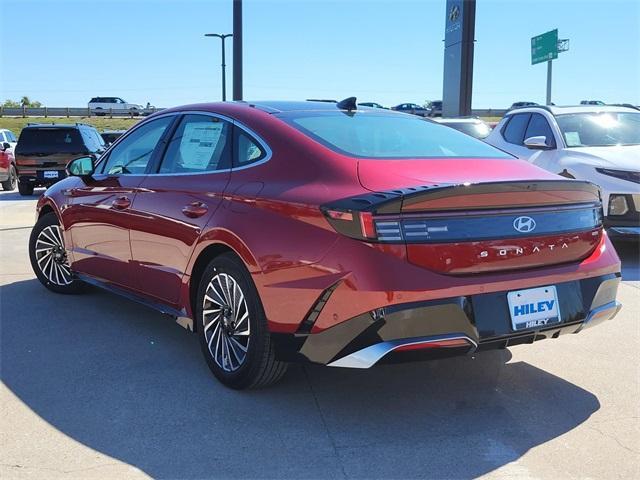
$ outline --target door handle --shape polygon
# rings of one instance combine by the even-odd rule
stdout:
[[[206,214],[208,210],[207,205],[203,203],[198,201],[194,201],[187,205],[182,208],[182,213],[186,216],[190,218],[197,218],[202,216]]]
[[[119,210],[123,210],[127,208],[131,205],[131,202],[127,197],[123,196],[115,199],[112,203],[112,208]]]

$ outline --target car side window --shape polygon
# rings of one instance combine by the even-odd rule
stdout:
[[[502,133],[505,140],[510,143],[514,144],[523,145],[524,134],[528,124],[531,114],[527,113],[522,114],[514,114],[503,129]]]
[[[235,157],[234,166],[242,167],[259,161],[266,157],[266,151],[260,146],[258,142],[240,128],[236,126],[236,138],[234,151],[235,153]]]
[[[184,116],[170,141],[162,162],[159,173],[196,173],[216,171],[231,168],[231,125],[226,121],[219,118],[207,115],[189,114]]]
[[[174,117],[168,116],[147,122],[135,130],[114,147],[109,153],[102,172],[110,175],[117,174],[140,174],[145,173],[147,166],[158,143],[163,134],[172,121]]]
[[[533,113],[530,120],[524,136],[524,139],[536,136],[546,136],[546,145],[555,149],[556,145],[554,136],[549,123],[543,115],[537,113]]]

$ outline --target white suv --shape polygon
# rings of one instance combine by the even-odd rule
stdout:
[[[118,97],[94,97],[89,101],[88,106],[90,108],[91,112],[97,115],[104,115],[111,112],[114,113],[130,113],[134,115],[139,115],[144,109],[143,105],[129,103]]]
[[[488,143],[559,175],[593,182],[601,188],[603,206],[605,214],[605,223],[611,235],[630,238],[640,238],[640,111],[634,108],[590,105],[571,107],[540,106],[521,108],[508,112],[488,137],[483,140]]]

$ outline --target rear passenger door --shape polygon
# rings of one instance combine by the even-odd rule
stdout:
[[[174,307],[179,304],[181,288],[187,281],[184,274],[195,244],[204,228],[219,207],[230,177],[233,127],[231,122],[213,114],[202,112],[183,115],[166,145],[164,154],[152,172],[145,177],[136,196],[133,207],[140,219],[131,232],[131,250],[142,292]]]

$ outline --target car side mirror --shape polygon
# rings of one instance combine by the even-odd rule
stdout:
[[[11,145],[7,142],[3,142],[0,148],[0,150],[5,151],[11,148]]]
[[[525,139],[524,144],[528,148],[534,150],[548,150],[552,148],[546,143],[547,141],[546,136],[536,136]]]
[[[84,177],[93,175],[95,171],[95,156],[82,156],[74,159],[68,163],[66,168],[68,176],[77,176]]]

